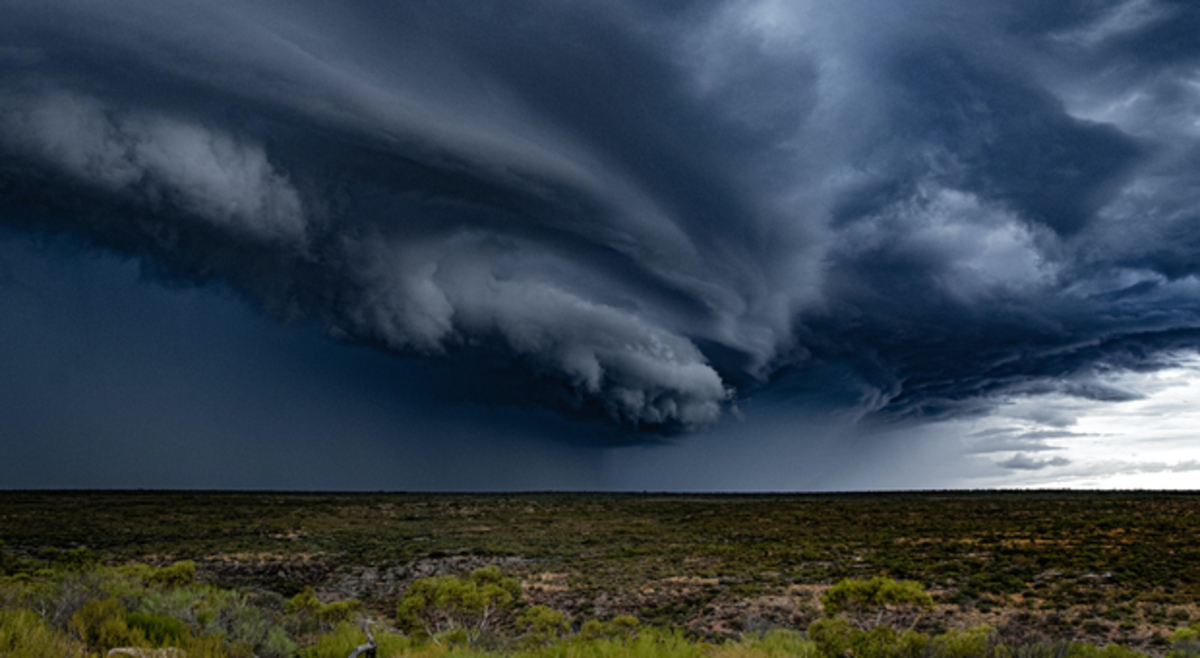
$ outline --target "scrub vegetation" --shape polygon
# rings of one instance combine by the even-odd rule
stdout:
[[[538,494],[488,495],[93,492],[0,492],[0,657],[102,655],[116,647],[178,647],[188,656],[345,657],[373,631],[380,656],[525,656],[529,658],[604,658],[609,655],[714,658],[969,658],[1123,658],[1136,655],[1200,658],[1200,495],[1188,493],[957,493],[753,496]]]

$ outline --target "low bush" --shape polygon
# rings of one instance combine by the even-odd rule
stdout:
[[[577,635],[558,642],[513,653],[513,658],[703,658],[714,649],[709,644],[688,640],[681,631],[642,627],[637,634],[630,637],[587,639]]]
[[[397,604],[397,623],[405,632],[440,643],[444,639],[454,643],[462,641],[469,645],[475,643],[483,635],[495,631],[507,621],[506,617],[521,600],[520,583],[514,578],[504,577],[495,565],[474,570],[467,578],[452,576],[438,576],[419,579],[413,582]]]
[[[160,614],[135,612],[126,615],[126,623],[131,630],[140,632],[152,646],[169,646],[177,644],[189,633],[185,624],[177,618]]]
[[[843,579],[830,588],[820,599],[827,617],[842,616],[860,629],[867,630],[884,625],[913,629],[925,613],[934,609],[933,599],[915,581],[897,581],[884,577],[876,577],[869,580]]]
[[[987,655],[996,630],[990,625],[980,625],[961,631],[949,631],[933,638],[929,643],[929,649],[927,653],[932,654],[932,658],[974,658]]]
[[[581,627],[579,635],[582,640],[606,639],[617,640],[634,638],[641,626],[635,617],[628,615],[620,615],[608,620],[602,620],[594,619],[586,621]]]
[[[820,652],[816,644],[797,631],[782,629],[774,629],[760,636],[755,635],[735,643],[731,642],[717,648],[712,658],[820,658]]]
[[[81,658],[84,654],[84,646],[79,642],[60,630],[52,628],[44,619],[31,610],[21,609],[0,608],[0,656],[7,658]]]
[[[1074,642],[1069,645],[1067,651],[1067,658],[1146,658],[1145,655],[1125,647],[1115,644],[1110,644],[1101,648],[1093,645],[1080,642]]]
[[[400,623],[410,637],[382,628],[376,634],[378,658],[633,658],[1145,658],[1142,654],[1120,645],[1097,646],[1075,642],[1006,642],[989,625],[928,635],[912,631],[913,624],[895,623],[932,608],[932,599],[915,583],[884,578],[839,581],[823,597],[827,615],[808,626],[807,634],[779,629],[713,645],[679,630],[644,624],[630,616],[586,620],[573,634],[566,613],[542,604],[524,607],[518,582],[490,566],[463,577],[445,576],[417,580],[396,604]],[[0,579],[0,658],[99,658],[114,646],[179,647],[192,658],[344,658],[367,638],[354,621],[369,613],[359,600],[322,603],[310,587],[285,602],[281,596],[219,588],[195,582],[195,564],[177,563],[169,567],[88,565],[84,553],[60,559],[60,552],[39,552],[51,564]],[[1160,634],[1156,647],[1170,658],[1200,658],[1200,625]],[[1089,627],[1079,610],[1047,617],[1059,632]],[[1095,615],[1114,608],[1095,605],[1086,614]],[[922,627],[946,629],[943,618]]]
[[[184,560],[159,569],[150,576],[150,583],[164,587],[178,587],[193,584],[196,578],[197,566],[195,562],[190,560]]]
[[[544,605],[535,605],[524,610],[518,617],[518,626],[524,630],[523,643],[528,646],[545,645],[557,640],[570,631],[570,626],[564,613]]]
[[[856,658],[920,658],[925,654],[929,641],[926,635],[910,631],[898,632],[887,626],[877,626],[868,630],[863,630],[853,625],[843,617],[819,619],[808,628],[808,636],[816,645],[821,654],[829,658],[845,658],[850,655]]]
[[[114,598],[100,600],[96,599],[87,601],[72,617],[68,625],[69,630],[85,644],[89,652],[103,654],[116,647],[143,646],[147,644],[146,636],[140,630],[128,628],[125,608]]]
[[[300,635],[306,635],[329,631],[345,623],[350,622],[363,613],[363,603],[355,599],[335,601],[325,604],[319,601],[312,587],[307,587],[284,604],[284,612],[295,617],[295,628]]]
[[[1200,658],[1200,627],[1192,626],[1178,629],[1169,637],[1170,647],[1168,658]]]
[[[335,630],[322,636],[311,646],[300,650],[299,655],[303,658],[346,658],[356,647],[366,643],[367,639],[363,630],[349,623],[342,623]],[[386,658],[409,655],[413,646],[410,640],[404,636],[388,632],[375,632],[374,636],[377,644],[377,658]]]

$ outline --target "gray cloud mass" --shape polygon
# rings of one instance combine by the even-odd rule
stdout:
[[[334,340],[437,363],[479,402],[549,409],[586,423],[611,423],[627,432],[673,433],[712,426],[731,408],[759,395],[784,406],[818,398],[876,420],[931,419],[983,412],[1001,395],[1059,393],[1099,401],[1136,400],[1139,394],[1098,383],[1106,371],[1160,369],[1200,345],[1200,10],[1182,0],[965,4],[941,0],[823,3],[729,0],[684,4],[653,2],[243,2],[8,0],[0,36],[0,219],[9,231],[54,236],[136,258],[164,284],[227,286],[279,321],[315,322]],[[997,437],[977,452],[1048,449],[1035,436]],[[999,466],[1028,470],[1068,464],[1062,457],[1039,461],[1022,452]]]
[[[1060,467],[1069,465],[1071,462],[1065,458],[1061,457],[1056,457],[1048,459],[1035,459],[1024,453],[1019,453],[1011,458],[997,463],[997,465],[1005,469],[1024,470],[1041,470],[1050,467]]]

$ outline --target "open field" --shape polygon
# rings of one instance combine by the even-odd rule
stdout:
[[[1123,645],[1161,653],[1171,632],[1200,618],[1200,493],[1086,493],[1070,492],[684,496],[680,495],[538,494],[485,495],[130,492],[0,492],[0,536],[11,559],[53,555],[52,549],[89,548],[106,564],[196,562],[200,581],[291,597],[310,585],[323,600],[358,598],[381,617],[394,617],[396,601],[414,579],[494,565],[520,580],[525,599],[561,610],[574,620],[632,614],[644,622],[682,628],[697,637],[717,638],[780,627],[803,630],[822,615],[820,595],[841,579],[879,576],[916,581],[933,596],[937,608],[917,621],[915,628],[931,634],[986,623],[1010,634]]]

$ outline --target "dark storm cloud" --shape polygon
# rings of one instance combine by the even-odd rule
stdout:
[[[1002,3],[976,7],[937,1],[828,4],[730,1],[674,7],[657,3],[360,3],[10,2],[0,38],[0,218],[19,230],[71,235],[87,244],[135,256],[169,285],[221,281],[283,320],[315,319],[336,339],[440,362],[449,395],[611,419],[625,428],[688,429],[710,425],[739,398],[765,390],[784,404],[815,397],[887,418],[927,418],[984,412],[998,395],[1059,393],[1108,402],[1138,397],[1101,382],[1109,370],[1160,368],[1200,344],[1199,261],[1200,139],[1195,10],[1181,2]]]

